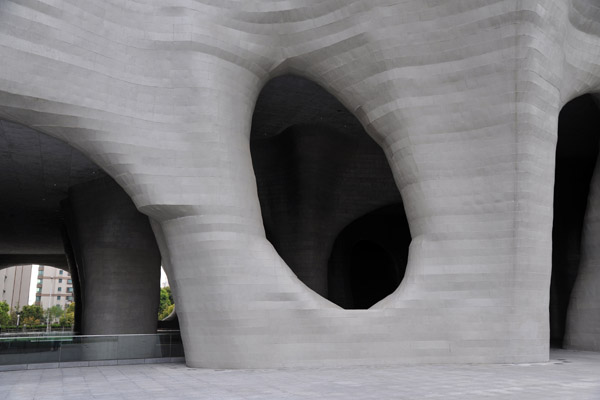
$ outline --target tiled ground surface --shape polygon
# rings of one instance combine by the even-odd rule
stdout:
[[[440,365],[264,370],[223,370],[189,369],[182,364],[162,364],[71,368],[4,372],[0,373],[0,399],[20,400],[25,399],[104,399],[108,400],[131,399],[215,399],[405,399],[600,399],[600,353],[554,351],[550,363],[522,365]]]

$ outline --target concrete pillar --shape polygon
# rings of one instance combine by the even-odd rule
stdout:
[[[67,220],[75,258],[78,268],[83,309],[82,314],[81,329],[83,334],[114,334],[155,333],[157,324],[158,292],[160,277],[161,257],[147,217],[138,212],[128,195],[111,178],[103,178],[72,187],[69,191],[68,214]]]

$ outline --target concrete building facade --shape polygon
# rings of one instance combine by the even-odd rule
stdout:
[[[39,266],[36,281],[35,305],[42,306],[45,310],[59,304],[61,308],[66,309],[74,300],[74,292],[72,278],[68,272],[62,269],[46,266]]]
[[[126,321],[102,308],[100,287],[118,289],[113,281],[96,285],[86,278],[110,267],[106,279],[124,273],[130,286],[118,292],[141,308],[139,326],[151,331],[149,308],[154,307],[145,277],[158,280],[160,259],[167,272],[176,304],[189,367],[232,368],[407,363],[539,362],[549,360],[549,305],[552,273],[554,190],[559,114],[565,105],[579,96],[600,94],[600,9],[595,0],[467,0],[463,1],[367,0],[213,1],[209,0],[72,2],[7,0],[0,2],[0,115],[6,139],[36,156],[3,158],[22,185],[38,181],[40,189],[24,203],[10,196],[13,215],[5,215],[6,225],[20,231],[4,243],[5,259],[43,258],[66,263],[85,293],[81,306],[95,308],[112,330],[129,329]],[[600,349],[599,286],[595,214],[590,212],[583,223],[582,275],[575,284],[565,342],[577,348]],[[62,169],[93,173],[89,165],[41,155],[76,154],[30,132],[27,127],[65,142],[92,160],[124,190],[142,219],[107,203],[99,212],[85,204],[117,192],[91,184],[89,175],[51,173]],[[316,84],[342,105],[332,113],[354,117],[374,145],[360,161],[362,145],[344,135],[349,124],[333,122],[333,129],[313,126],[328,119],[317,111],[329,100],[317,93],[302,111],[289,106],[274,113],[285,97],[304,93],[297,76]],[[388,201],[400,202],[411,237],[406,256],[381,234],[387,230],[360,217],[388,220]],[[375,259],[381,267],[378,279],[362,279],[369,286],[392,279],[400,285],[381,300],[360,294],[363,266]],[[58,237],[39,233],[35,246],[25,230],[36,224],[37,210],[47,210],[46,225],[60,233],[58,202],[44,204],[67,195],[66,227]],[[265,128],[281,133],[271,143],[250,144]],[[260,108],[257,99],[270,83],[281,87]],[[340,249],[332,262],[338,269],[327,271],[329,249]],[[348,285],[329,286],[329,277],[347,279]],[[328,291],[353,293],[331,302]],[[588,200],[591,210],[597,197],[595,182]],[[379,148],[385,163],[378,164],[373,147]],[[407,235],[389,230],[403,244]],[[150,225],[157,243],[147,240]],[[274,159],[253,159],[259,152]],[[352,263],[349,274],[338,266]],[[37,168],[48,161],[56,168]],[[384,188],[388,181],[398,193]]]
[[[28,305],[32,271],[32,265],[25,265],[23,266],[13,266],[0,270],[0,302],[3,301],[8,304],[10,310],[19,309],[23,306]]]

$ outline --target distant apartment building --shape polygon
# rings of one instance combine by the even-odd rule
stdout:
[[[27,265],[25,266],[16,266],[7,268],[0,270],[0,302],[5,301],[9,306],[11,310],[14,308],[19,308],[28,305],[29,294],[32,271],[32,265]]]
[[[39,266],[37,279],[36,290],[35,305],[39,305],[46,309],[59,304],[63,309],[68,307],[74,300],[72,279],[69,273],[63,270],[47,266]]]

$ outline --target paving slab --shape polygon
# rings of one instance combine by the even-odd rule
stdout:
[[[579,399],[600,400],[600,353],[557,350],[551,352],[551,360],[546,363],[475,365],[402,365],[367,367],[273,369],[255,370],[231,370],[191,369],[182,364],[149,364],[98,366],[0,372],[0,400],[59,399],[63,400],[96,399],[124,400],[179,399],[248,399],[287,400],[310,399],[518,399]]]

